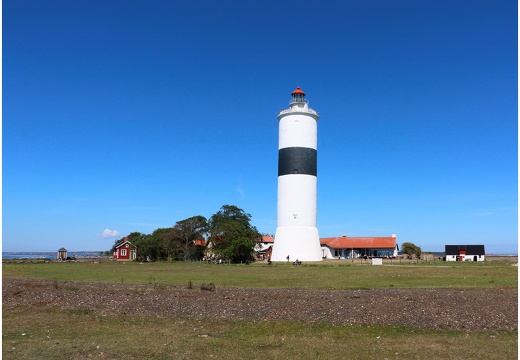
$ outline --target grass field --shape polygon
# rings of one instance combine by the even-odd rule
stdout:
[[[124,359],[294,359],[327,359],[346,358],[385,359],[516,359],[518,349],[518,331],[451,331],[406,327],[339,325],[324,323],[301,323],[289,320],[254,322],[250,321],[201,318],[174,319],[160,316],[99,316],[96,312],[81,308],[64,312],[56,307],[16,307],[3,312],[2,353],[4,359],[85,359],[89,358]],[[382,266],[362,266],[358,263],[340,262],[328,262],[318,265],[293,266],[280,264],[269,266],[261,264],[245,265],[216,265],[200,263],[118,263],[109,261],[96,263],[3,263],[3,277],[29,279],[47,279],[61,281],[84,281],[137,284],[156,283],[185,286],[190,280],[194,283],[212,282],[218,287],[259,288],[341,289],[394,288],[439,288],[444,287],[487,290],[492,291],[497,288],[517,288],[518,270],[509,262],[463,263],[449,264],[441,262],[432,263],[396,262]]]
[[[324,323],[304,324],[286,321],[252,323],[247,321],[226,321],[211,319],[173,319],[152,317],[102,318],[80,311],[63,314],[55,309],[22,309],[4,317],[3,332],[3,359],[72,359],[93,358],[122,359],[279,359],[443,359],[515,359],[517,355],[517,332],[485,332],[441,331],[373,326],[368,327],[352,326],[334,326]],[[62,321],[65,314],[67,318],[67,324]]]
[[[147,263],[102,261],[104,262],[35,263],[3,263],[3,277],[10,277],[36,279],[49,279],[63,281],[85,281],[119,283],[146,284],[152,281],[170,285],[186,285],[190,280],[194,283],[212,282],[218,287],[259,288],[341,289],[360,289],[394,287],[399,288],[460,288],[471,289],[506,288],[517,287],[518,269],[506,261],[453,263],[439,262],[425,262],[421,263],[404,261],[401,264],[397,261],[380,266],[362,265],[358,262],[352,263],[348,261],[330,262],[297,266],[282,264],[268,266],[264,263],[256,263],[252,265],[217,265],[205,263],[163,262]]]

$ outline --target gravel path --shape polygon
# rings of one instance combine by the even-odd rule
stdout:
[[[214,291],[201,290],[198,286],[191,289],[176,287],[152,285],[60,282],[10,279],[3,278],[2,303],[4,311],[21,306],[50,306],[65,309],[88,309],[92,313],[102,315],[158,315],[174,317],[210,317],[226,319],[250,319],[256,321],[282,319],[288,319],[306,322],[323,321],[336,324],[380,324],[396,326],[401,325],[438,329],[501,330],[517,330],[518,302],[517,289],[471,290],[437,289],[384,289],[331,291],[325,290],[261,289],[232,289],[218,288]]]

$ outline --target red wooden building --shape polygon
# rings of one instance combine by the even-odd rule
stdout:
[[[136,258],[137,250],[135,246],[131,244],[128,240],[125,240],[115,248],[115,250],[113,254],[114,259],[115,259],[119,261],[132,261],[136,260]]]

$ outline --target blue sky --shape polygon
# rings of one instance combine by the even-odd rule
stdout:
[[[54,251],[63,246],[72,251],[109,249],[115,240],[134,231],[146,233],[198,214],[209,218],[225,204],[236,205],[250,214],[260,232],[274,234],[276,226],[278,111],[288,107],[291,92],[299,85],[320,117],[318,128],[318,228],[321,236],[398,236],[398,243],[412,242],[426,251],[444,251],[444,244],[485,244],[487,253],[517,253],[518,224],[517,105],[517,1],[363,1],[152,1],[47,1],[3,0],[3,251]]]

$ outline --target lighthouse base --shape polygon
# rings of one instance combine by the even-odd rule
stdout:
[[[313,261],[311,262],[322,261],[322,255],[317,227],[278,227],[276,230],[271,260],[279,262],[283,261],[287,261],[287,256],[289,256],[289,261],[293,262],[297,260],[304,262]]]

